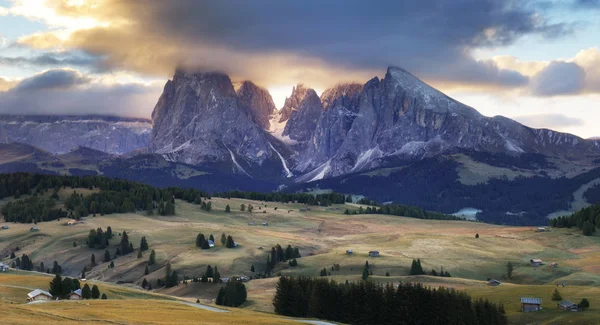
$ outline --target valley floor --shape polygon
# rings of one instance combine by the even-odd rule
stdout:
[[[231,199],[212,198],[212,212],[201,211],[199,206],[178,201],[176,207],[177,215],[172,217],[148,216],[140,213],[87,217],[82,224],[67,226],[64,220],[37,224],[41,231],[34,233],[28,232],[31,225],[12,224],[0,233],[0,256],[5,257],[18,247],[17,255],[30,254],[36,267],[42,261],[50,267],[55,259],[62,267],[64,275],[75,276],[86,266],[90,267],[90,256],[94,252],[97,261],[101,261],[105,250],[92,250],[84,243],[90,229],[111,227],[115,234],[126,230],[135,248],[139,247],[141,236],[147,237],[151,249],[156,251],[157,265],[149,267],[150,274],[144,275],[149,253],[145,251],[141,259],[136,258],[137,252],[116,258],[113,269],[101,262],[85,274],[87,278],[110,283],[127,283],[113,287],[127,290],[131,303],[119,304],[119,316],[140,310],[132,306],[139,305],[145,310],[155,310],[151,304],[162,304],[146,297],[136,297],[139,293],[179,297],[190,302],[213,304],[219,286],[213,284],[193,283],[152,292],[136,290],[144,278],[156,288],[156,281],[164,276],[167,261],[180,276],[200,277],[208,265],[217,266],[222,277],[254,276],[250,269],[253,264],[257,272],[263,272],[271,246],[277,245],[299,247],[302,255],[296,268],[279,262],[273,274],[318,276],[321,269],[331,270],[332,265],[340,264],[340,271],[331,271],[331,279],[358,281],[366,260],[374,273],[369,279],[383,283],[405,281],[421,282],[431,286],[445,286],[465,290],[474,297],[484,297],[504,304],[511,323],[518,324],[540,323],[547,324],[596,324],[600,321],[600,274],[600,237],[584,237],[575,229],[554,229],[550,232],[537,232],[531,227],[512,227],[491,225],[474,222],[426,220],[380,215],[343,215],[344,210],[356,206],[310,207],[303,205]],[[179,304],[165,304],[166,308],[183,318],[166,318],[174,323],[194,313],[206,313],[210,324],[231,324],[227,317],[274,317],[260,312],[272,312],[272,299],[277,281],[276,277],[248,281],[248,301],[239,309],[226,315]],[[103,311],[113,313],[119,293],[109,294],[109,301],[89,301],[91,311],[77,311],[89,302],[67,305],[21,305],[9,314],[16,319],[21,315],[49,313],[79,319],[101,317]],[[583,312],[571,313],[558,311],[550,296],[558,283],[563,298],[578,303],[583,297],[590,300],[591,308]],[[452,278],[425,276],[408,276],[411,261],[419,258],[426,271],[443,269],[451,273]],[[519,299],[523,296],[542,297],[544,310],[536,313],[521,313]],[[194,246],[197,233],[213,234],[217,241],[216,247],[205,251]],[[228,249],[219,244],[221,233],[233,236],[239,247]],[[19,290],[5,285],[19,285],[5,275],[0,275],[0,292]],[[513,279],[505,282],[504,275],[509,261],[515,265]],[[490,287],[485,284],[487,278],[499,279],[505,283],[498,287]],[[533,269],[528,262],[534,258],[543,259],[544,265]],[[239,211],[242,204],[255,206],[252,213]],[[148,314],[148,321],[160,319],[159,310]],[[110,250],[113,254],[119,240],[118,236],[111,240]],[[380,257],[369,257],[368,251],[380,251]],[[14,301],[3,300],[3,304],[22,303],[20,298]],[[226,204],[231,206],[231,213],[224,213]],[[40,289],[47,289],[47,284],[39,282]],[[86,317],[76,318],[76,313],[82,313]],[[353,255],[347,255],[346,250],[353,250]],[[266,320],[255,324],[271,324]],[[558,263],[558,267],[551,267],[550,263]],[[115,317],[117,323],[126,321]],[[278,319],[272,323],[283,323]]]

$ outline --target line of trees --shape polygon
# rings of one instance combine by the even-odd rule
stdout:
[[[271,271],[272,271],[276,264],[280,262],[286,262],[289,260],[291,261],[301,257],[301,255],[298,248],[296,246],[295,248],[289,245],[284,249],[280,244],[275,245],[277,246],[272,247],[271,251],[267,258],[266,270],[267,275]],[[298,262],[294,262],[293,264],[289,266],[296,266]]]
[[[229,198],[236,198],[260,201],[275,202],[287,203],[290,202],[296,202],[309,205],[313,205],[328,206],[334,204],[342,204],[348,200],[351,200],[350,196],[345,196],[344,194],[336,193],[313,194],[305,193],[288,193],[276,192],[268,193],[252,192],[231,191],[227,192],[214,193],[214,197]]]
[[[56,201],[52,198],[45,199],[38,196],[33,196],[28,198],[9,202],[4,205],[1,210],[2,214],[7,222],[33,223],[56,220],[62,218],[68,217],[70,213],[60,208],[56,208]]]
[[[452,289],[443,288],[431,289],[420,284],[402,283],[395,287],[389,284],[385,286],[368,281],[341,284],[324,278],[304,278],[280,277],[273,302],[276,314],[294,317],[304,317],[324,319],[343,323],[367,325],[372,324],[393,324],[412,325],[423,324],[476,325],[480,324],[497,325],[507,325],[504,307],[486,300],[472,300],[468,294]]]
[[[438,212],[427,211],[418,207],[396,204],[387,204],[379,206],[377,202],[365,199],[360,199],[359,204],[372,205],[366,208],[361,207],[351,210],[347,209],[343,212],[347,215],[364,214],[380,214],[400,216],[423,219],[448,220],[465,220],[462,218]]]
[[[50,282],[49,287],[49,293],[54,297],[61,299],[67,299],[70,293],[76,290],[81,289],[81,295],[83,299],[107,299],[106,293],[101,295],[98,285],[93,285],[90,289],[90,286],[86,283],[82,288],[78,279],[66,277],[62,278],[59,274],[56,274],[52,281]]]
[[[234,279],[226,283],[226,285],[221,287],[218,293],[216,300],[216,304],[219,305],[233,307],[238,307],[246,301],[247,297],[247,291],[245,285],[241,282]]]
[[[596,228],[600,226],[600,205],[595,205],[582,209],[576,212],[569,216],[564,216],[555,218],[550,220],[550,226],[558,228],[569,228],[576,227],[582,230],[585,236],[590,236],[596,232]]]
[[[65,217],[81,218],[91,214],[104,214],[133,212],[146,210],[151,214],[157,208],[159,215],[175,215],[174,199],[209,194],[191,189],[181,189],[172,187],[164,189],[160,189],[147,185],[130,181],[110,179],[102,176],[74,176],[21,173],[0,174],[0,199],[12,196],[17,200],[8,203],[1,209],[6,221],[26,223],[54,220]],[[74,188],[98,189],[101,191],[85,196],[75,192],[65,200],[65,210],[55,208],[55,201],[58,197],[58,190],[69,187]],[[53,191],[50,198],[41,198],[41,196],[49,190]],[[22,195],[31,195],[27,199],[20,200]]]

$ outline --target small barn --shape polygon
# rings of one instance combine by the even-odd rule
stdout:
[[[77,289],[69,294],[68,297],[69,300],[81,300],[82,298],[82,291],[81,289]]]
[[[263,221],[262,226],[268,226],[269,225],[268,222],[264,222]]]
[[[10,228],[6,225],[3,225],[2,228],[4,230],[8,229]]]
[[[7,264],[1,263],[0,264],[0,272],[5,272],[9,270],[9,266]]]
[[[28,302],[39,301],[47,301],[52,299],[52,295],[49,293],[45,291],[38,289],[35,290],[27,294],[27,300]]]
[[[579,311],[579,306],[576,304],[566,300],[564,300],[559,303],[559,307],[561,310],[568,311]]]
[[[353,250],[349,249],[350,250],[346,250],[346,255],[353,255]]]
[[[547,230],[547,228],[543,227],[538,227],[537,230],[537,232],[546,232]]]
[[[487,284],[490,286],[500,286],[502,284],[501,281],[493,279],[492,279],[488,281],[487,280]]]
[[[30,232],[38,232],[39,230],[40,229],[36,226],[30,228]]]
[[[542,300],[543,299],[539,298],[521,297],[521,308],[523,312],[527,312],[538,311],[542,309],[541,304],[542,306]]]
[[[249,226],[253,226],[256,224],[253,222],[249,222],[248,224]]]
[[[72,219],[68,221],[67,224],[68,225],[74,225],[78,223],[78,221],[73,219]]]
[[[379,251],[369,251],[369,256],[372,257],[379,257],[380,255]]]
[[[209,247],[211,248],[215,246],[214,241],[210,240],[208,240]]]
[[[531,266],[535,267],[539,266],[543,264],[543,261],[540,259],[531,259],[530,262]]]

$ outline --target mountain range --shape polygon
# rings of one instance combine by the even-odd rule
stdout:
[[[0,147],[0,151],[9,153],[0,162],[0,172],[31,170],[61,173],[92,173],[144,181],[158,186],[183,184],[208,190],[245,189],[302,191],[313,190],[331,190],[365,196],[383,202],[392,201],[449,213],[468,207],[478,212],[478,218],[493,222],[524,224],[541,223],[549,215],[565,212],[597,200],[591,189],[600,181],[600,142],[546,129],[534,129],[502,116],[488,117],[433,88],[401,68],[389,67],[383,79],[375,77],[364,84],[352,83],[340,84],[319,94],[303,84],[296,85],[281,109],[277,109],[268,91],[250,81],[234,82],[224,73],[178,71],[167,83],[152,113],[152,120],[100,117],[47,116],[43,117],[0,116],[0,142],[17,142],[29,145],[9,144]],[[162,175],[148,176],[149,169]]]

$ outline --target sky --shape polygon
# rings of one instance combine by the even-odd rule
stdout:
[[[149,118],[165,83],[178,67],[225,72],[235,81],[250,80],[269,89],[277,106],[281,107],[295,84],[302,83],[320,92],[338,83],[349,82],[364,83],[375,76],[383,77],[388,66],[402,67],[443,92],[488,116],[503,115],[530,126],[572,133],[586,138],[600,135],[600,0],[383,0],[374,2],[359,0],[250,1],[242,0],[199,1],[191,0],[0,0],[0,114],[106,114]]]

